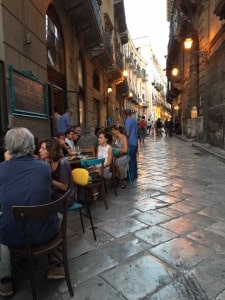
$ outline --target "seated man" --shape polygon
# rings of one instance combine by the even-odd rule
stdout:
[[[5,137],[5,142],[7,151],[6,160],[0,164],[0,204],[2,213],[0,219],[0,233],[1,253],[0,274],[1,278],[0,285],[0,296],[9,296],[13,294],[10,269],[10,258],[9,251],[7,246],[20,247],[24,245],[22,226],[14,218],[12,208],[13,205],[37,205],[49,203],[51,199],[51,170],[49,164],[34,157],[33,153],[35,149],[34,137],[28,129],[24,128],[12,128],[7,133]],[[37,223],[31,223],[30,228],[33,233],[32,244],[39,244],[47,241],[54,237],[58,229],[59,224],[58,217],[55,215],[48,220],[41,221]]]
[[[76,145],[79,146],[80,146],[81,149],[85,149],[94,147],[95,151],[96,154],[97,150],[98,144],[98,139],[96,135],[95,136],[95,131],[94,127],[88,127],[84,130],[84,134],[78,140]]]

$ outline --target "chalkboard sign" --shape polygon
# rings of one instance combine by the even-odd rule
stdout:
[[[21,71],[15,70],[10,64],[9,69],[10,88],[11,100],[11,110],[13,114],[17,114],[27,116],[43,118],[48,118],[48,114],[47,91],[47,84],[39,80],[30,72]]]

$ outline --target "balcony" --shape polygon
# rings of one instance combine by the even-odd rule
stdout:
[[[147,102],[139,101],[138,103],[141,108],[149,108],[149,103]]]
[[[91,57],[100,68],[103,69],[113,64],[113,52],[111,43],[109,38],[103,28],[101,18],[99,6],[97,1],[93,0],[78,0],[74,1],[68,0],[64,0],[63,3],[71,17],[77,34],[82,41]]]
[[[140,75],[142,79],[142,81],[147,81],[148,79],[148,77],[146,73],[146,70],[142,68],[140,71]]]
[[[117,84],[116,83],[116,87],[118,91],[122,96],[123,94],[125,98],[126,97],[129,91],[129,87],[128,83],[127,78],[123,78],[125,79]]]
[[[225,19],[225,0],[215,0],[214,9],[214,14],[215,14],[221,19],[219,20]]]
[[[120,35],[121,42],[122,44],[126,44],[128,41],[128,34],[126,20],[125,10],[124,6],[124,2],[121,0],[114,0],[114,14],[115,18],[117,21],[118,27],[118,31]]]
[[[106,73],[109,80],[111,81],[115,81],[122,78],[123,76],[124,65],[123,63],[122,54],[120,52],[116,52],[115,54],[114,63],[111,67],[110,65],[106,70]]]

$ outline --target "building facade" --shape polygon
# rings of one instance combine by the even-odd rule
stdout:
[[[202,0],[197,1],[191,0],[175,0],[173,1],[167,0],[168,18],[170,22],[170,34],[168,46],[167,65],[167,76],[168,80],[167,101],[171,103],[174,115],[179,118],[182,126],[182,133],[188,138],[193,138],[199,141],[208,143],[214,146],[225,149],[225,67],[224,63],[225,59],[225,25],[224,21],[225,15],[225,0]]]
[[[122,118],[123,104],[121,95],[128,91],[127,85],[123,83],[124,58],[122,51],[123,47],[128,41],[128,35],[123,1],[113,0],[102,1],[98,0],[81,0],[71,1],[47,0],[39,1],[29,0],[13,1],[1,0],[0,5],[0,74],[1,78],[0,93],[0,108],[1,120],[0,129],[2,134],[11,126],[26,126],[38,137],[52,135],[54,111],[63,114],[67,108],[73,109],[72,123],[83,127],[91,125],[97,127],[106,126],[112,123],[115,109],[118,119]],[[109,85],[112,89],[112,97],[107,94]]]
[[[143,114],[147,117],[155,115],[152,105],[153,96],[151,83],[148,79],[149,63],[142,55],[139,48],[134,44],[129,35],[126,20],[123,0],[44,0],[40,1],[32,0],[20,0],[14,1],[0,0],[0,132],[2,137],[9,128],[17,126],[26,126],[36,137],[46,137],[54,135],[54,111],[63,114],[67,108],[73,109],[72,124],[84,128],[88,126],[101,127],[109,127],[114,124],[123,124],[124,119],[123,112],[124,108],[131,108],[137,121]]]

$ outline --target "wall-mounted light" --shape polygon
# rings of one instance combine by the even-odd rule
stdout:
[[[128,71],[126,70],[123,71],[123,76],[126,77],[128,76]]]
[[[172,76],[177,76],[179,72],[178,68],[174,67],[172,70]]]
[[[188,37],[187,37],[184,42],[184,48],[187,49],[187,50],[192,48],[193,40],[192,38]]]
[[[107,92],[108,94],[112,92],[112,88],[110,87],[108,87]]]
[[[184,48],[187,50],[191,50],[191,53],[196,53],[207,62],[209,61],[209,51],[205,50],[201,51],[194,51],[196,50],[192,51],[191,49],[193,44],[193,39],[189,37],[185,39],[184,44]]]

